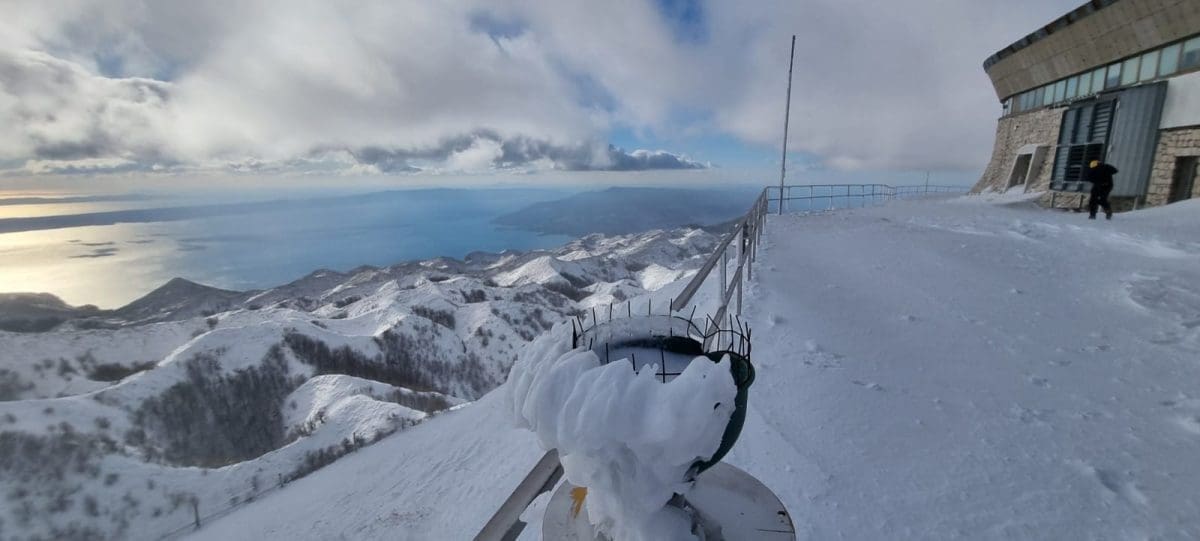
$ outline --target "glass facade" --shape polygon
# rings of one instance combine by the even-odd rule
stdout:
[[[1114,88],[1120,85],[1121,64],[1117,63],[1109,66],[1106,82],[1104,87],[1105,89]]]
[[[1182,54],[1180,64],[1180,69],[1191,69],[1200,66],[1200,36],[1185,42],[1182,47]]]
[[[1163,49],[1159,64],[1159,76],[1167,76],[1173,74],[1178,70],[1180,53],[1183,44],[1176,44]]]
[[[1056,81],[1035,89],[1013,96],[1003,103],[1005,116],[1043,107],[1064,103],[1075,99],[1088,97],[1110,89],[1132,85],[1174,75],[1180,72],[1200,69],[1200,36],[1171,44],[1112,64]]]
[[[1138,70],[1140,58],[1136,57],[1126,60],[1122,65],[1122,72],[1120,82],[1121,86],[1130,85],[1138,81]]]
[[[1143,55],[1140,60],[1141,65],[1139,75],[1139,81],[1146,81],[1154,79],[1157,75],[1157,70],[1159,62],[1159,51],[1152,51]]]
[[[1089,94],[1095,94],[1101,92],[1104,87],[1106,76],[1106,68],[1102,67],[1092,72],[1092,85]]]

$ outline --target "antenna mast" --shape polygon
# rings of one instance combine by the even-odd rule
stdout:
[[[785,120],[783,138],[783,146],[781,164],[779,210],[779,215],[783,215],[784,205],[784,185],[786,170],[787,140],[789,126],[790,112],[790,101],[792,85],[792,76],[794,61],[795,40],[797,36],[793,35],[791,42],[791,49],[789,61],[789,70],[788,77],[787,96],[785,110]]]

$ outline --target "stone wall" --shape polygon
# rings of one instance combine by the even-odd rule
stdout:
[[[1193,156],[1200,156],[1200,126],[1166,130],[1161,131],[1151,172],[1146,200],[1146,206],[1155,206],[1167,204],[1175,172],[1176,159],[1180,157]],[[1200,178],[1193,187],[1192,198],[1200,198]]]
[[[1037,176],[1033,179],[1027,179],[1026,184],[1029,191],[1046,190],[1049,185],[1054,156],[1054,151],[1059,134],[1064,108],[1048,108],[1011,116],[1003,117],[999,120],[992,157],[981,178],[972,189],[972,193],[979,193],[985,191],[1004,191],[1007,187],[1010,175],[1020,149],[1028,145],[1046,145],[1050,147],[1039,164],[1032,164]]]

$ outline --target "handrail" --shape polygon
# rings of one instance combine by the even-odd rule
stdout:
[[[690,304],[693,298],[716,266],[720,268],[718,306],[714,317],[709,318],[709,328],[705,336],[716,336],[713,327],[719,327],[728,314],[728,307],[736,292],[735,314],[741,316],[743,282],[752,279],[752,264],[756,259],[766,218],[772,202],[777,202],[780,207],[790,200],[864,197],[877,198],[893,199],[913,195],[924,195],[932,193],[966,193],[966,188],[947,186],[893,186],[881,184],[828,184],[785,186],[769,186],[763,189],[747,213],[738,219],[733,229],[722,238],[713,252],[670,306],[671,311],[679,311]],[[537,496],[552,489],[564,473],[555,449],[545,454],[506,500],[474,539],[478,541],[514,541],[526,525],[520,521],[520,515]],[[726,280],[728,269],[728,250],[731,245],[737,245],[737,264],[730,282]],[[812,195],[812,188],[844,188],[845,194]],[[809,188],[809,196],[790,197],[790,188]],[[859,193],[851,193],[851,187],[859,187]],[[781,191],[778,197],[772,197],[772,191]]]
[[[739,219],[733,230],[726,234],[712,253],[678,297],[673,299],[670,307],[672,311],[678,311],[689,305],[696,292],[718,262],[722,263],[722,274],[724,277],[727,252],[734,239],[739,238],[738,267],[739,271],[748,261],[745,257],[748,252],[753,254],[760,236],[759,231],[766,211],[769,188],[764,188],[747,213]],[[728,284],[722,279],[720,298],[725,299]]]
[[[709,257],[697,272],[696,276],[707,276],[721,259],[714,255],[726,253],[729,245],[737,235],[742,231],[745,226],[745,222],[740,222],[735,226],[735,230],[725,236],[718,244],[713,256]],[[691,299],[699,289],[704,279],[694,279],[687,284],[679,297],[672,300],[671,307],[671,311],[679,311],[689,303]]]
[[[507,541],[516,540],[526,525],[520,521],[520,516],[532,501],[539,495],[552,489],[563,475],[563,470],[556,449],[552,449],[543,456],[475,537],[474,541]]]
[[[709,323],[705,334],[710,337],[714,336],[729,313],[728,307],[735,291],[737,295],[736,314],[740,316],[742,310],[743,282],[752,276],[752,264],[756,256],[758,243],[761,238],[761,231],[769,205],[770,195],[770,188],[764,188],[747,213],[739,219],[733,230],[726,234],[717,247],[677,298],[673,299],[670,307],[672,311],[682,310],[690,304],[695,294],[706,280],[714,267],[720,264],[719,294],[718,299],[719,305],[714,315],[708,319]],[[728,249],[736,238],[738,241],[737,262],[731,282],[727,281],[728,263]]]

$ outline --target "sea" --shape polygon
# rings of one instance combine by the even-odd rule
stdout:
[[[380,266],[441,256],[461,258],[474,251],[526,250],[555,247],[567,242],[571,237],[496,225],[492,219],[535,203],[554,200],[576,193],[567,189],[501,188],[493,189],[425,189],[241,202],[210,202],[197,205],[193,200],[135,194],[77,197],[0,197],[0,292],[49,292],[74,305],[92,304],[104,308],[118,308],[176,277],[226,289],[247,290],[281,285],[320,269],[346,271],[365,265]]]

